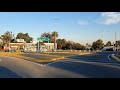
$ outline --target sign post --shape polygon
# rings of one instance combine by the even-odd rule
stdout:
[[[39,42],[47,41],[49,43],[50,42],[50,38],[44,37],[39,37],[41,38],[37,38],[38,44],[38,51],[41,49],[39,48],[40,46]]]
[[[45,37],[41,37],[36,39],[41,42],[46,41],[48,41],[49,43],[50,39],[50,38]]]

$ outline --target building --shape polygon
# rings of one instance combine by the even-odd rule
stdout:
[[[16,39],[16,40],[19,44],[21,41],[21,43],[25,42],[24,39]]]
[[[37,45],[35,41],[31,41],[30,43],[27,43],[23,40],[25,39],[17,39],[17,41],[16,39],[17,43],[9,43],[4,46],[4,49],[7,50],[14,50],[12,49],[20,51],[21,49],[27,52],[33,52],[42,51],[40,52],[49,51],[53,51],[54,49],[54,43],[44,43],[44,45],[39,45],[39,48]],[[57,47],[57,42],[56,44],[56,49]]]
[[[26,48],[25,47],[25,43],[9,43],[5,45],[4,48],[6,50],[13,50],[11,49],[18,50]]]
[[[53,51],[54,49],[54,43],[44,43],[44,45],[40,45],[39,49],[37,45],[37,47],[38,49],[36,50],[40,50],[42,52],[49,51]],[[57,47],[57,42],[56,44],[56,49]]]
[[[44,43],[46,48],[49,50],[53,50],[54,48],[54,43]]]
[[[35,43],[25,43],[25,47],[24,50],[28,52],[36,52],[37,51],[37,47]]]

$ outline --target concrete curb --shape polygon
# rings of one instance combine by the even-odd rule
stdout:
[[[120,59],[115,56],[115,54],[112,54],[111,57],[115,60],[119,62],[120,62]]]
[[[58,58],[52,59],[53,61],[56,60],[60,60],[65,58],[66,57],[62,57]]]

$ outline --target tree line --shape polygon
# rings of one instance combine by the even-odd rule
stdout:
[[[59,37],[59,33],[55,31],[51,32],[45,32],[40,35],[40,37],[46,37],[50,38],[50,43],[54,43],[55,41],[55,37],[59,39],[56,39],[57,47],[57,49],[62,49],[64,50],[69,49],[73,50],[71,49],[78,50],[84,50],[85,48],[85,46],[79,43],[77,43],[73,41],[68,41],[65,39],[61,39],[57,37]],[[1,48],[6,44],[10,42],[11,43],[15,43],[17,42],[16,39],[23,39],[27,42],[25,43],[31,43],[29,42],[33,40],[32,36],[31,38],[28,33],[23,33],[21,32],[16,35],[16,38],[13,33],[9,31],[8,31],[6,32],[2,35],[0,37],[0,42],[1,40],[0,44],[0,48]],[[101,39],[95,41],[91,44],[93,45],[90,45],[86,44],[86,46],[89,46],[91,50],[100,50],[106,46],[106,47],[113,46],[111,45],[116,46],[120,46],[120,40],[115,42],[116,43],[111,43],[109,40],[105,45]],[[40,42],[41,45],[45,44],[43,43],[45,42]]]

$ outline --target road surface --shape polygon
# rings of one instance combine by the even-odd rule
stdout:
[[[67,58],[63,60],[51,63],[44,64],[31,62],[30,61],[14,58],[9,57],[5,56],[0,56],[0,77],[3,78],[120,78],[120,64],[111,59],[111,54],[115,53],[117,52],[97,52],[99,53],[88,55],[80,55],[69,58]]]

